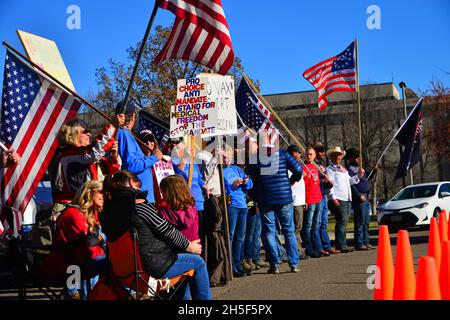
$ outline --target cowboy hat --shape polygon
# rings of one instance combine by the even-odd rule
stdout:
[[[317,152],[323,152],[325,151],[325,147],[321,142],[317,141],[313,143],[312,142],[311,147]]]
[[[328,150],[327,151],[326,153],[327,157],[330,157],[331,154],[336,153],[342,154],[343,158],[344,156],[345,158],[346,152],[342,150],[341,149],[339,146],[335,146],[337,147],[334,147]]]

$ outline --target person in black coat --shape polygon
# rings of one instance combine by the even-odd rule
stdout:
[[[118,238],[132,227],[136,228],[139,240],[139,252],[143,269],[155,278],[173,278],[194,268],[194,275],[189,284],[193,300],[210,300],[211,296],[208,273],[205,263],[200,255],[202,248],[199,240],[190,242],[171,224],[157,211],[153,204],[147,202],[145,193],[140,192],[140,181],[134,174],[128,171],[120,171],[106,179],[104,183],[105,197],[105,202],[103,218],[101,222],[108,241],[113,241]]]

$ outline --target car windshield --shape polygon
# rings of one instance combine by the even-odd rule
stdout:
[[[392,197],[392,201],[401,200],[405,200],[419,198],[425,198],[433,196],[436,193],[437,185],[427,185],[429,186],[424,186],[410,187],[405,189],[400,192],[393,198]]]

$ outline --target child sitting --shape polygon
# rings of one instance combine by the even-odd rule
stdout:
[[[195,204],[195,200],[190,192],[187,184],[181,176],[177,175],[171,175],[163,179],[160,184],[160,188],[164,202],[159,209],[160,214],[165,218],[190,241],[199,240],[199,224],[198,213]]]

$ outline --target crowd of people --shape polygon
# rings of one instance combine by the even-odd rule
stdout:
[[[143,269],[156,279],[171,278],[194,268],[194,275],[189,282],[184,299],[211,299],[211,287],[227,285],[231,272],[235,278],[251,275],[252,271],[264,268],[271,274],[279,274],[281,264],[287,262],[292,273],[300,272],[300,260],[360,250],[370,250],[369,236],[370,206],[368,200],[371,187],[364,170],[359,167],[358,150],[352,149],[345,151],[338,147],[327,149],[319,141],[304,150],[293,144],[285,150],[278,149],[266,141],[249,139],[245,148],[227,144],[209,148],[215,139],[204,139],[199,153],[192,146],[189,151],[182,139],[171,139],[162,151],[154,134],[148,129],[133,132],[136,119],[136,107],[130,102],[124,109],[120,102],[116,109],[116,115],[93,141],[87,124],[78,120],[72,120],[64,124],[59,133],[60,147],[49,169],[53,199],[52,218],[55,224],[54,244],[67,250],[53,250],[43,261],[42,270],[47,273],[65,273],[67,266],[74,264],[83,265],[90,275],[75,289],[67,289],[66,296],[73,298],[87,298],[87,280],[93,288],[99,276],[110,272],[107,246],[132,229],[136,230],[139,240],[139,253]],[[174,172],[158,183],[153,170],[154,165],[170,154]],[[354,209],[355,225],[354,249],[347,245],[346,234],[351,208]],[[21,158],[11,149],[2,156],[2,166],[15,165]],[[327,232],[329,209],[336,219],[334,249]],[[223,188],[221,184],[220,159],[223,159]],[[265,256],[261,256],[261,242],[264,247]],[[347,169],[342,163],[344,158],[348,161]]]

